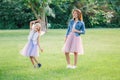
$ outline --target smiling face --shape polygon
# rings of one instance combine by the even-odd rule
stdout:
[[[77,19],[76,18],[81,21],[83,20],[81,10],[77,9],[75,9],[72,11],[73,19]]]
[[[38,32],[40,31],[41,26],[38,22],[37,24],[36,22],[34,30]]]
[[[73,11],[73,13],[72,14],[74,19],[77,18],[78,18],[78,16],[77,11]]]

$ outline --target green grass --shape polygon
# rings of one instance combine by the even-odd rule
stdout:
[[[67,69],[66,68],[66,62],[65,57],[61,50],[62,46],[63,47],[66,30],[59,30],[55,29],[57,30],[48,30],[47,34],[41,37],[40,41],[41,45],[44,49],[44,53],[41,53],[38,59],[42,63],[42,67],[39,69],[34,69],[28,57],[23,57],[23,56],[19,54],[19,52],[23,47],[27,41],[27,37],[29,30],[0,30],[0,80],[120,80],[120,29],[87,29],[85,35],[82,35],[83,44],[84,46],[85,54],[81,56],[79,56],[77,68],[75,70]],[[72,60],[70,61],[73,62],[73,56],[71,55]]]

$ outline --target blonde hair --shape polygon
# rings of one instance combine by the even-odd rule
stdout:
[[[38,26],[39,26],[39,29],[37,29],[39,33],[41,29],[41,24],[39,23],[35,23],[34,27],[35,25],[35,27]]]
[[[73,15],[74,11],[76,11],[78,16],[78,19],[81,21],[83,21],[82,13],[81,10],[77,9],[73,9],[72,12]]]

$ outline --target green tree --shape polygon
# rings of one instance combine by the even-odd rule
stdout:
[[[11,29],[24,28],[28,28],[28,23],[29,21],[34,19],[34,18],[33,14],[32,14],[30,9],[25,7],[23,4],[23,0],[18,0],[20,1],[16,0],[2,0],[0,3],[0,11],[1,9],[0,14],[0,28],[3,29]]]
[[[108,0],[109,6],[109,8],[114,12],[111,14],[114,14],[113,18],[112,18],[110,26],[114,26],[115,24],[115,26],[119,27],[120,25],[120,19],[119,21],[120,17],[120,0]],[[112,23],[113,25],[111,25]]]
[[[47,30],[46,29],[46,25],[47,27],[46,22],[47,22],[46,17],[48,15],[54,17],[55,17],[55,15],[51,8],[50,9],[49,5],[51,2],[51,0],[24,0],[25,5],[30,8],[31,8],[32,11],[37,19],[40,18],[42,19],[41,25],[42,23],[43,29]]]
[[[48,21],[50,24],[51,22],[52,28],[67,28],[67,24],[69,20],[72,16],[71,13],[72,9],[77,8],[81,10],[83,14],[83,18],[86,26],[88,28],[96,27],[100,26],[105,27],[119,27],[120,25],[120,20],[119,22],[120,14],[120,1],[118,0],[81,0],[1,0],[0,5],[0,29],[11,29],[24,28],[28,28],[29,21],[30,21],[34,19],[38,19],[40,17],[42,18],[43,22],[42,21],[44,28],[42,29],[46,29],[46,24],[44,23]]]

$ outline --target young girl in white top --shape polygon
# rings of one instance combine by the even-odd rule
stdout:
[[[24,57],[25,56],[29,57],[31,61],[35,68],[36,67],[38,66],[39,67],[41,67],[41,64],[36,60],[38,59],[34,58],[39,56],[39,49],[40,49],[42,53],[43,51],[43,50],[40,46],[39,40],[41,27],[40,23],[35,23],[33,29],[32,26],[31,24],[30,26],[32,29],[30,29],[30,32],[28,37],[28,41],[24,48],[22,49],[21,53]],[[36,65],[35,63],[37,63],[37,66]]]

